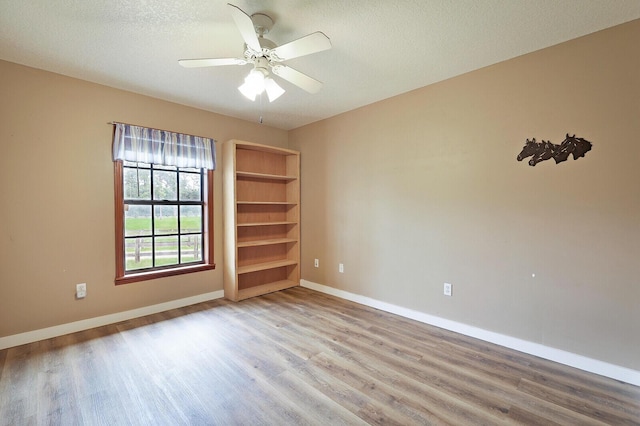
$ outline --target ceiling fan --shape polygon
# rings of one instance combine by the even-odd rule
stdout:
[[[303,37],[280,46],[263,37],[273,28],[273,21],[267,14],[257,13],[250,16],[234,5],[228,4],[233,18],[245,42],[245,50],[242,58],[183,59],[178,61],[181,66],[189,68],[215,66],[252,64],[253,68],[245,79],[244,83],[238,88],[243,95],[254,101],[257,95],[265,91],[271,103],[285,92],[270,76],[271,72],[310,93],[316,93],[322,88],[322,83],[282,63],[287,60],[330,49],[331,45],[329,38],[321,32],[315,32]]]

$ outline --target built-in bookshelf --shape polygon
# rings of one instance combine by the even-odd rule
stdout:
[[[224,292],[226,298],[236,301],[299,285],[300,269],[300,213],[299,152],[275,147],[231,139],[222,145],[224,245]]]

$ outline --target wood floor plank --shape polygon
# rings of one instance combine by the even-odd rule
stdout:
[[[367,423],[355,414],[333,400],[307,382],[303,380],[293,370],[284,372],[276,377],[272,383],[275,387],[276,392],[282,397],[295,403],[301,410],[305,411],[311,424],[350,425],[356,425],[365,424]]]
[[[564,393],[558,390],[544,386],[538,383],[523,379],[518,389],[528,395],[532,395],[573,411],[577,411],[589,417],[599,420],[606,424],[625,425],[630,425],[637,424],[639,417],[632,414],[633,418],[625,413],[603,404],[587,401],[569,393]]]
[[[391,416],[399,416],[400,424],[411,424],[440,422],[454,424],[500,424],[500,419],[490,415],[489,410],[479,409],[460,399],[456,398],[427,382],[420,380],[418,385],[409,377],[391,373],[389,369],[381,368],[382,372],[377,369],[371,374],[373,370],[362,368],[364,362],[350,357],[338,358],[319,356],[312,360],[315,366],[319,366],[328,375],[333,375],[357,390],[367,395],[375,401],[381,418],[381,424],[386,424]]]
[[[562,376],[558,377],[551,377],[540,374],[533,374],[533,378],[528,380],[540,384],[546,388],[550,388],[562,394],[572,396],[585,402],[606,406],[614,412],[619,412],[624,414],[633,419],[640,419],[640,395],[636,398],[628,398],[626,394],[622,392],[617,392],[605,391],[600,387],[593,387],[583,382],[579,382],[573,379]]]
[[[220,299],[0,351],[0,425],[58,424],[71,425],[99,424],[113,425],[204,424],[244,425],[393,424],[488,424],[565,425],[640,424],[640,388],[578,370],[307,289],[297,287],[236,303]]]
[[[461,372],[454,368],[446,367],[444,363],[436,364],[424,362],[430,357],[414,360],[399,356],[394,349],[384,349],[383,345],[371,345],[365,341],[353,339],[348,342],[352,349],[351,355],[354,359],[358,359],[358,369],[376,367],[378,376],[380,369],[395,372],[398,381],[417,380],[430,386],[442,395],[446,395],[470,405],[476,413],[484,412],[498,416],[508,411],[508,405],[495,394],[499,394],[497,386],[486,381],[482,381],[482,386],[470,386],[478,381],[472,379],[471,375]],[[507,390],[500,390],[501,393],[507,393]],[[499,421],[495,417],[494,422]],[[486,423],[486,420],[479,423]]]
[[[390,416],[380,412],[382,407],[371,397],[366,393],[362,392],[331,374],[326,374],[325,370],[313,364],[309,363],[298,368],[295,375],[320,391],[329,398],[356,415],[360,419],[368,424],[403,424],[404,417],[397,413],[394,413]]]

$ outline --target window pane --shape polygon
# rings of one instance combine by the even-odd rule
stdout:
[[[168,200],[173,201],[177,199],[177,173],[175,172],[159,170],[153,170],[153,194],[154,200]]]
[[[154,216],[155,234],[178,234],[178,206],[170,205],[172,206],[154,206]]]
[[[181,262],[184,263],[194,262],[198,261],[202,261],[202,235],[200,234],[181,236],[181,243],[180,247],[181,253]]]
[[[152,267],[152,238],[127,238],[125,241],[125,268],[127,271]]]
[[[131,167],[146,168],[150,168],[151,166],[150,164],[146,163],[139,163],[127,161],[123,161],[124,166],[127,167]]]
[[[201,206],[186,206],[182,205],[184,206],[180,206],[180,232],[183,233],[202,232],[202,219],[201,214],[202,210]]]
[[[152,234],[151,215],[151,206],[146,205],[125,205],[125,214],[124,218],[125,224],[125,237],[134,236],[148,236]]]
[[[153,168],[159,170],[169,170],[176,171],[178,167],[174,166],[158,165],[154,165]]]
[[[125,167],[123,171],[124,179],[123,185],[124,195],[124,199],[132,199],[149,200],[151,199],[150,176],[150,170],[146,169],[127,168]]]
[[[171,236],[169,237],[158,237],[154,238],[155,244],[156,262],[156,266],[160,266],[173,265],[178,264],[178,236]]]
[[[192,173],[180,173],[180,200],[199,201],[201,200],[201,175]]]

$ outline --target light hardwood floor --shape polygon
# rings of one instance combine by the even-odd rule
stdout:
[[[0,351],[0,425],[58,424],[63,425],[237,425],[427,424],[482,425],[495,424],[609,424],[613,425],[640,424],[640,388],[574,369],[299,287],[235,303],[217,300]]]

